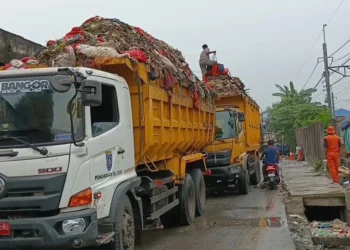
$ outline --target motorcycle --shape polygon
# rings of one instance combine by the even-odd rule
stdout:
[[[266,168],[267,175],[268,179],[268,184],[271,190],[277,189],[276,188],[280,181],[278,176],[277,173],[277,166],[275,165],[268,165]]]

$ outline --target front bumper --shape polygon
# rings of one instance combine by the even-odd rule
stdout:
[[[211,167],[210,169],[212,173],[210,176],[206,176],[204,177],[205,179],[206,187],[211,188],[221,188],[234,187],[238,185],[239,184],[239,180],[240,174],[241,173],[243,169],[242,165],[228,165],[230,166],[218,167]]]
[[[97,224],[97,216],[96,209],[85,209],[85,210],[57,215],[50,217],[38,218],[18,219],[4,220],[0,219],[0,222],[8,222],[11,226],[11,236],[0,236],[0,249],[5,249],[23,247],[29,247],[34,249],[43,247],[43,248],[47,249],[51,247],[72,247],[73,241],[78,238],[81,242],[80,247],[95,245],[98,234]],[[61,227],[63,220],[76,219],[77,218],[85,218],[86,222],[86,227],[83,233],[72,235],[66,235],[62,232]]]

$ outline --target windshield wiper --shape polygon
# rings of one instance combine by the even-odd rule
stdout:
[[[25,141],[18,138],[19,137],[7,136],[2,136],[1,135],[0,140],[11,139],[22,143],[29,147],[38,152],[42,155],[46,155],[48,154],[48,150],[45,148],[43,148],[41,149]]]

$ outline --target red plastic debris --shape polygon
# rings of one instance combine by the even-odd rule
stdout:
[[[56,44],[56,41],[52,40],[49,40],[46,45],[48,47],[49,47]]]
[[[134,30],[141,35],[146,38],[147,41],[152,44],[155,42],[153,38],[145,33],[143,29],[142,31],[142,29],[138,27],[134,27]]]
[[[139,62],[144,63],[146,63],[148,59],[148,57],[143,51],[139,50],[130,50],[132,51],[128,51],[123,54],[128,53],[130,56],[131,57],[135,59]]]

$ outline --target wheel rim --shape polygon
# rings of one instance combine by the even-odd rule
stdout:
[[[122,240],[124,249],[128,249],[133,246],[134,235],[133,224],[133,219],[128,210],[126,209],[125,208],[123,216],[122,231]]]
[[[188,189],[188,207],[189,213],[191,217],[195,215],[195,209],[196,203],[194,197],[195,196],[193,187],[191,185]]]
[[[200,204],[199,205],[201,208],[204,207],[204,206],[206,199],[205,187],[204,180],[202,179],[199,184],[199,200]]]

